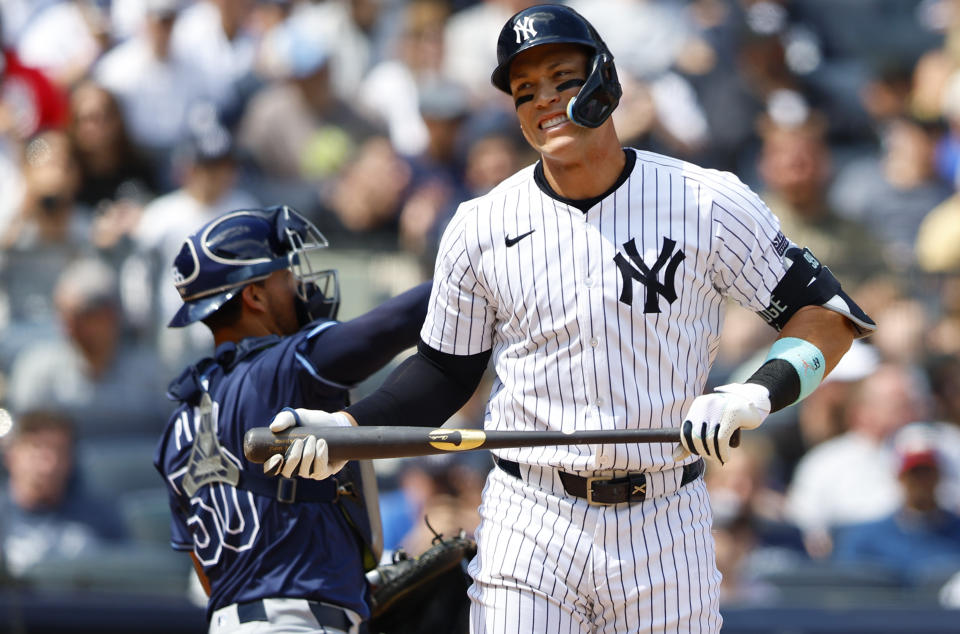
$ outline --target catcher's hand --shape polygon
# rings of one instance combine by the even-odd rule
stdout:
[[[347,461],[338,461],[331,463],[328,458],[328,448],[326,440],[311,435],[304,439],[298,439],[293,442],[284,454],[271,456],[263,465],[263,472],[269,476],[282,475],[288,478],[295,474],[305,478],[321,480],[337,473],[345,466]],[[329,413],[319,410],[285,408],[274,417],[270,425],[271,432],[278,433],[296,425],[308,424],[318,426],[352,426],[351,420],[341,413]]]
[[[439,534],[434,538],[432,546],[417,558],[410,558],[402,550],[395,553],[393,563],[380,566],[367,574],[371,587],[371,611],[370,634],[418,634],[428,632],[443,632],[447,634],[467,633],[468,627],[469,600],[466,594],[470,579],[466,572],[466,565],[476,553],[476,543],[462,532],[457,537],[445,539]]]
[[[759,426],[770,413],[769,391],[763,386],[750,383],[741,384],[737,383],[716,387],[715,393],[699,396],[693,402],[684,420],[681,431],[681,443],[674,452],[674,458],[679,460],[692,453],[722,464],[728,460],[730,447],[736,446],[735,433],[740,429],[753,429]]]

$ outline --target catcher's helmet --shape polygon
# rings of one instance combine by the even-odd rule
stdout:
[[[289,268],[297,280],[298,310],[301,322],[323,318],[334,319],[339,305],[339,291],[336,270],[321,270],[321,251],[328,246],[327,240],[315,226],[290,207],[283,205],[260,209],[240,210],[229,212],[209,222],[185,240],[173,264],[174,281],[184,304],[169,323],[169,327],[181,327],[210,316],[252,282],[264,279],[277,270]]]
[[[582,16],[571,8],[560,5],[536,5],[517,13],[509,19],[500,32],[497,47],[498,66],[491,75],[492,85],[509,94],[509,66],[518,54],[533,47],[547,44],[566,43],[580,45],[591,51],[591,58],[588,63],[588,75],[578,94],[567,104],[567,115],[574,123],[586,127],[598,127],[608,118],[618,104],[622,91],[613,62],[613,56],[593,26]]]

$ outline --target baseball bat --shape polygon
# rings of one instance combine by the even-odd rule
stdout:
[[[679,443],[680,432],[678,428],[654,429],[577,431],[570,433],[551,431],[486,431],[474,429],[456,429],[417,427],[413,426],[329,427],[302,425],[275,434],[267,427],[252,428],[244,435],[244,454],[251,462],[262,463],[275,454],[283,454],[296,439],[314,435],[327,441],[330,461],[411,457],[472,450],[586,444],[639,443]]]

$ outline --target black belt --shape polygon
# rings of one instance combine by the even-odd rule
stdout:
[[[574,474],[558,470],[558,474],[565,490],[570,495],[586,499],[590,504],[609,505],[627,502],[640,502],[646,498],[647,479],[645,473],[634,473],[615,478],[607,476],[581,477]],[[704,471],[704,459],[700,459],[683,467],[680,486],[684,486],[700,477]],[[499,458],[495,456],[494,461],[501,470],[521,480],[519,463]]]
[[[309,600],[306,603],[321,627],[331,627],[346,631],[350,630],[352,623],[344,610],[340,608]],[[265,605],[261,599],[237,604],[238,623],[245,623],[259,621],[268,621]]]

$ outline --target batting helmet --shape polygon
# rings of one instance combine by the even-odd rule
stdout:
[[[339,305],[339,289],[336,271],[321,269],[321,252],[329,243],[315,226],[290,207],[282,205],[261,209],[239,210],[226,213],[203,226],[185,240],[173,264],[174,281],[184,304],[169,323],[169,327],[181,327],[210,316],[251,283],[266,278],[275,271],[288,268],[297,280],[297,307],[301,323],[320,318],[334,319]]]
[[[571,8],[560,5],[536,5],[517,13],[509,19],[500,32],[497,47],[498,66],[491,75],[491,81],[495,87],[509,94],[509,66],[519,53],[540,45],[563,43],[581,45],[591,51],[591,58],[588,64],[589,73],[579,92],[567,105],[567,114],[571,121],[585,127],[598,127],[608,118],[618,104],[622,91],[613,62],[613,56],[593,26],[582,16]]]

